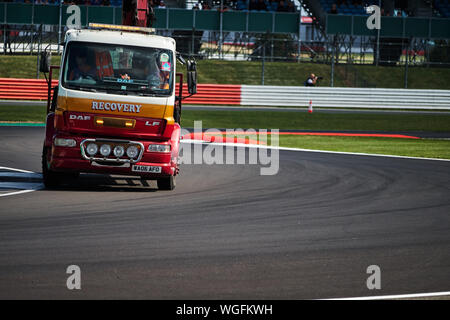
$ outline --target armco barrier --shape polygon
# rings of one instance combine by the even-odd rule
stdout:
[[[307,107],[311,100],[313,107],[373,108],[450,110],[450,90],[422,90],[400,89],[364,88],[299,87],[268,86],[234,85],[197,84],[197,94],[184,100],[184,104],[223,105],[266,106],[288,106]],[[47,85],[45,80],[4,78],[0,78],[0,99],[29,100],[47,100]],[[188,95],[186,83],[183,87],[183,96]],[[53,80],[52,86],[56,85],[57,81]],[[178,85],[175,92],[178,93]]]
[[[197,89],[197,94],[183,100],[183,103],[188,104],[201,104],[224,105],[241,105],[241,85],[225,85],[203,84],[198,84]],[[184,96],[188,95],[187,89],[187,85],[184,83],[183,90],[183,94]],[[178,85],[177,87],[176,93],[178,93]]]
[[[421,109],[450,110],[450,90],[424,90],[402,89],[364,88],[308,87],[257,86],[246,85],[242,85],[241,101],[241,105],[258,106],[307,106],[311,100],[313,107],[369,108],[404,109]]]
[[[30,100],[46,100],[48,92],[48,87],[47,83],[45,79],[29,79],[7,78],[0,78],[0,99]],[[58,83],[57,79],[52,81],[52,86],[56,86]]]

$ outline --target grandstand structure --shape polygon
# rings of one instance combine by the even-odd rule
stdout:
[[[441,16],[446,18],[450,18],[450,1],[446,0],[436,0],[432,2],[433,9],[435,9],[436,10],[438,15],[442,15]]]
[[[449,40],[450,36],[449,0],[257,0],[153,0],[156,19],[153,26],[158,33],[176,37],[179,52],[204,58],[234,59],[238,60],[303,61],[333,64],[438,65],[445,63],[450,64]],[[19,0],[4,2],[0,1],[0,12],[1,36],[0,52],[31,54],[39,52],[44,45],[51,44],[56,51],[66,28],[65,22],[68,18],[67,7],[74,4],[80,7],[82,27],[91,22],[120,24],[122,20],[122,0],[79,0],[59,2],[59,0]],[[370,4],[381,5],[381,31],[367,29],[366,22],[369,15],[365,8]]]

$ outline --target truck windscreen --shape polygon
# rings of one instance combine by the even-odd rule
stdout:
[[[118,94],[160,96],[167,96],[171,95],[173,88],[174,59],[171,50],[164,49],[132,46],[125,46],[83,42],[72,41],[67,44],[63,73],[63,86],[70,89],[97,92],[104,92]]]

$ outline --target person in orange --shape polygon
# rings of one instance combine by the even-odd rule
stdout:
[[[97,72],[97,76],[99,79],[103,79],[105,77],[112,77],[114,76],[114,72],[110,53],[107,51],[97,51],[96,49],[95,53],[96,63]]]

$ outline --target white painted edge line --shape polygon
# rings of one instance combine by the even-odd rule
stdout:
[[[0,197],[10,196],[15,195],[27,193],[35,191],[41,189],[25,189],[27,190],[23,190],[0,194]],[[35,174],[31,171],[14,168],[8,167],[0,166],[0,170],[7,170],[25,173]]]
[[[450,296],[450,291],[445,292],[423,293],[412,294],[394,295],[377,296],[355,297],[348,298],[322,299],[318,299],[321,300],[373,300],[394,299],[403,299],[422,298],[431,297],[446,296]]]
[[[10,196],[15,195],[27,193],[32,192],[40,189],[26,189],[28,190],[24,190],[12,192],[4,194],[0,194],[0,197]]]
[[[198,140],[186,139],[182,139],[181,142],[184,143],[198,144],[213,145],[220,145],[234,147],[257,148],[269,149],[285,151],[310,152],[320,153],[341,154],[346,155],[369,156],[377,157],[398,158],[405,159],[428,160],[439,161],[450,162],[450,159],[431,158],[421,157],[402,156],[394,155],[375,154],[365,153],[344,152],[338,151],[330,151],[322,150],[306,149],[296,148],[282,147],[259,145],[252,144],[234,143],[230,143],[208,142]]]
[[[34,172],[26,170],[19,169],[13,168],[8,167],[0,166],[0,171],[1,169],[15,171],[25,173],[34,173]]]

